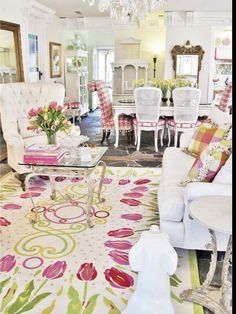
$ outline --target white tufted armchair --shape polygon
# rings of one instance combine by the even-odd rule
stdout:
[[[62,84],[50,83],[43,83],[16,83],[2,84],[0,87],[0,98],[1,120],[3,135],[7,145],[7,153],[8,163],[11,168],[21,175],[31,171],[27,168],[18,164],[18,163],[23,160],[24,147],[36,143],[47,144],[47,139],[45,133],[37,134],[33,131],[27,130],[28,124],[28,113],[31,108],[48,105],[52,101],[56,101],[59,105],[63,105],[65,90],[64,86]],[[64,135],[64,133],[58,134],[59,137]]]

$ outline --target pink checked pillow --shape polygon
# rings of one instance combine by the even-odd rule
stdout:
[[[215,124],[210,121],[206,122],[203,122],[195,131],[190,142],[188,147],[184,149],[185,152],[195,156],[200,154],[210,143],[215,143],[220,141],[226,137],[232,125],[228,125],[227,128],[218,128]]]
[[[212,182],[218,172],[225,163],[229,157],[231,153],[231,149],[232,141],[230,140],[223,140],[217,143],[213,143],[209,145],[198,155],[193,164],[187,176],[186,180],[180,182],[180,185],[185,185],[190,182]]]

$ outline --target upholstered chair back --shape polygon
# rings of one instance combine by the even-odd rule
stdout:
[[[138,121],[141,122],[158,122],[159,118],[160,105],[162,96],[162,92],[161,89],[154,87],[139,87],[134,90],[134,95],[136,110],[136,116]]]
[[[27,130],[29,124],[28,119],[28,112],[31,110],[29,109],[41,107],[48,105],[52,101],[56,101],[59,105],[63,105],[63,100],[65,92],[65,88],[62,84],[48,83],[10,83],[2,85],[0,98],[1,108],[2,125],[4,136],[9,132],[19,132],[23,139],[33,135],[35,136],[38,135],[34,132]]]
[[[101,115],[102,123],[103,124],[105,125],[107,121],[113,118],[112,103],[111,101],[109,92],[107,87],[106,86],[104,81],[100,80],[94,80],[88,84],[88,90],[92,92],[97,91],[97,93],[99,101],[101,111]]]
[[[176,124],[179,123],[196,123],[198,118],[198,113],[201,95],[201,90],[196,88],[190,87],[180,87],[173,90],[174,115],[174,120]]]
[[[8,163],[14,170],[21,174],[30,171],[27,168],[18,164],[23,159],[24,147],[35,143],[46,144],[47,140],[44,133],[38,134],[35,132],[27,129],[29,124],[28,117],[28,113],[30,109],[48,105],[52,101],[56,101],[59,105],[63,105],[65,93],[65,89],[63,85],[58,83],[43,83],[12,83],[2,84],[0,87],[0,98],[1,120],[3,135],[7,145]]]

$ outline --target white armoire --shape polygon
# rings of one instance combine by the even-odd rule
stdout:
[[[112,64],[113,78],[113,101],[132,99],[133,97],[133,80],[144,80],[146,85],[148,78],[148,61],[141,59],[141,51],[140,49],[141,41],[133,38],[129,38],[126,40],[120,41],[117,48],[118,52],[114,55],[118,56],[114,63]]]

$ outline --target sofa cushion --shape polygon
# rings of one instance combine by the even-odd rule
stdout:
[[[220,170],[215,177],[213,181],[215,183],[228,184],[232,185],[232,153],[227,160],[225,164]]]
[[[159,208],[161,219],[175,221],[181,221],[183,217],[184,213],[184,192],[185,188],[178,185],[179,181],[185,179],[194,161],[193,157],[188,155],[181,151],[181,149],[173,147],[169,147],[165,149],[163,157],[162,166],[161,193],[158,197],[159,204]]]
[[[231,152],[231,147],[232,143],[231,140],[223,140],[217,143],[213,143],[209,145],[204,149],[200,155],[198,155],[191,168],[187,176],[186,180],[181,182],[184,186],[189,182],[212,182],[214,178],[218,172],[228,159]]]
[[[228,135],[229,130],[226,129],[228,128],[224,128],[212,127],[210,123],[202,123],[196,130],[194,133],[187,150],[190,153],[197,155],[201,153],[210,143],[213,143],[221,141],[226,135]],[[230,126],[227,127],[230,128]]]

